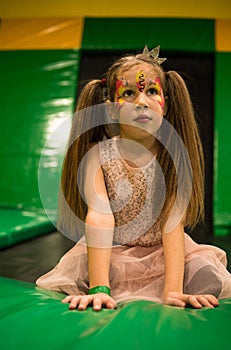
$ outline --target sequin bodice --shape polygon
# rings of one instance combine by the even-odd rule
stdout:
[[[154,208],[154,197],[155,193],[154,178],[156,171],[157,162],[155,158],[147,165],[141,168],[129,166],[127,162],[122,158],[118,146],[118,138],[113,138],[99,143],[100,155],[100,159],[110,203],[115,219],[115,227],[114,240],[115,244],[123,244],[131,246],[138,246],[150,247],[162,243],[160,225],[160,212]]]

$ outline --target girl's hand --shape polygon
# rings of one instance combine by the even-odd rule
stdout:
[[[95,293],[97,294],[87,295],[70,295],[63,299],[62,302],[65,303],[69,303],[69,309],[73,309],[84,310],[90,305],[92,305],[94,310],[97,311],[101,310],[103,306],[104,307],[108,309],[112,309],[116,308],[117,304],[116,304],[115,300],[105,293]]]
[[[185,307],[189,305],[197,309],[204,307],[214,308],[215,307],[219,305],[218,299],[214,296],[209,294],[201,295],[195,295],[183,294],[175,292],[169,292],[164,298],[164,304],[170,305],[172,306]]]

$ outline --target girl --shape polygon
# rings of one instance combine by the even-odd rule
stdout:
[[[203,169],[204,164],[202,148],[189,94],[183,79],[174,71],[164,72],[161,64],[165,59],[159,58],[159,47],[149,51],[146,46],[141,54],[122,57],[110,67],[104,79],[91,81],[83,89],[80,95],[63,166],[61,185],[62,189],[60,210],[59,231],[74,238],[78,230],[85,234],[72,249],[65,254],[54,269],[38,279],[36,283],[40,287],[67,293],[64,303],[69,303],[69,309],[85,310],[89,305],[93,305],[94,310],[99,310],[103,307],[113,309],[121,301],[139,299],[146,299],[174,306],[183,307],[189,305],[195,308],[218,306],[218,298],[231,297],[231,276],[226,268],[226,255],[224,251],[213,246],[196,244],[184,231],[184,227],[192,228],[202,219],[204,214]],[[119,126],[119,131],[115,129],[115,124]]]

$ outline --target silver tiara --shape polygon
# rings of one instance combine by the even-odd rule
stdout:
[[[159,58],[160,45],[159,45],[151,50],[149,51],[147,46],[146,44],[143,50],[142,54],[146,55],[154,60],[157,64],[161,65],[167,58]]]

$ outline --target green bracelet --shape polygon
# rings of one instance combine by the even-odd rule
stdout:
[[[106,286],[95,286],[97,287],[90,288],[88,292],[88,294],[103,293],[105,293],[109,295],[110,297],[110,288]]]

